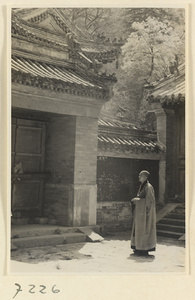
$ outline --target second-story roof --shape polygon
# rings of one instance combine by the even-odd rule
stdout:
[[[20,84],[67,93],[93,98],[108,100],[110,95],[110,87],[116,80],[114,74],[108,74],[100,73],[100,64],[94,57],[90,57],[89,53],[82,50],[85,45],[93,45],[93,41],[88,40],[83,37],[81,32],[74,31],[74,30],[59,9],[50,8],[48,9],[14,9],[12,16],[12,81]],[[106,57],[110,51],[113,56],[113,52],[108,45],[105,49],[99,46]],[[76,38],[81,34],[82,43]]]

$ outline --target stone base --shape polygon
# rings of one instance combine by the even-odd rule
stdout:
[[[97,191],[97,186],[95,185],[78,185],[73,187],[74,191],[74,198],[73,203],[74,201],[73,214],[73,226],[85,226],[96,225],[96,211]]]

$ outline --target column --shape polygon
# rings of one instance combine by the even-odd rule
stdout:
[[[160,202],[168,202],[172,198],[174,198],[175,182],[174,174],[175,170],[175,129],[174,110],[170,108],[162,108],[161,103],[159,102],[155,102],[151,104],[151,105],[156,115],[157,121],[157,131],[158,141],[162,143],[166,146],[166,157],[164,161],[164,157],[160,162],[159,171],[159,194]],[[164,201],[163,199],[164,196]]]

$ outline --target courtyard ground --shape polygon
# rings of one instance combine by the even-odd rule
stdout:
[[[106,237],[105,237],[104,241],[95,243],[83,243],[69,244],[54,246],[20,249],[12,252],[12,259],[10,262],[10,270],[12,274],[31,273],[55,273],[60,274],[75,273],[87,273],[91,272],[96,273],[126,273],[153,272],[157,273],[162,272],[175,272],[180,273],[185,271],[186,263],[185,265],[186,251],[184,245],[184,241],[178,241],[173,239],[158,237],[157,248],[155,252],[151,252],[149,257],[138,257],[133,254],[130,248],[130,233],[117,233]]]

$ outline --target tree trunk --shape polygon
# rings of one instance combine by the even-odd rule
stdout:
[[[151,79],[154,68],[154,60],[153,47],[151,47],[151,51],[152,55],[151,60],[151,67],[150,74],[149,75]]]

